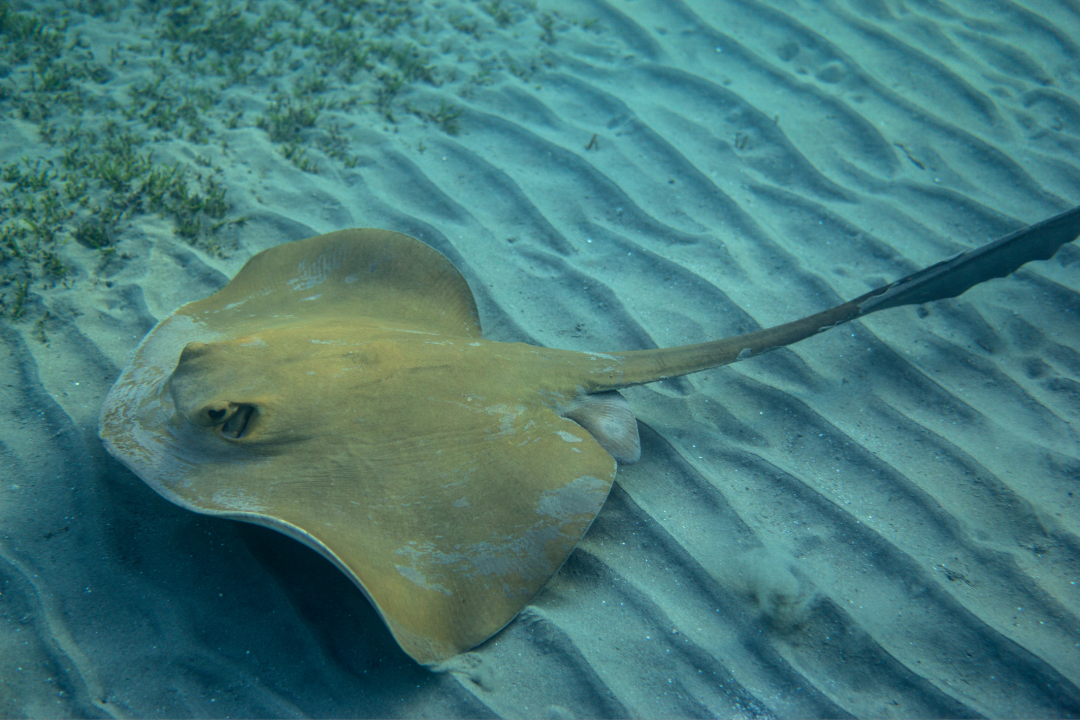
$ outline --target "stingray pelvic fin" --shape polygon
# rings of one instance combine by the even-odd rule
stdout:
[[[574,421],[587,430],[608,453],[612,455],[619,464],[626,465],[637,462],[640,458],[641,450],[636,418],[627,400],[617,390],[597,393],[580,395],[559,413],[563,417]]]

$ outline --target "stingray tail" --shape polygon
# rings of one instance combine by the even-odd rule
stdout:
[[[1050,259],[1062,245],[1080,237],[1080,206],[1045,221],[1021,229],[986,245],[959,254],[831,309],[782,325],[726,339],[675,348],[608,353],[623,360],[623,372],[616,382],[595,389],[600,390],[632,386],[700,371],[756,356],[797,342],[852,320],[880,310],[956,297],[972,287],[988,280],[1009,275],[1029,261]]]

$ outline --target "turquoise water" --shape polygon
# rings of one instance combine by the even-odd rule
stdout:
[[[104,451],[97,434],[103,399],[143,336],[177,307],[216,292],[260,249],[348,227],[379,227],[411,234],[445,254],[470,282],[486,338],[577,350],[630,350],[681,345],[744,333],[811,314],[1080,203],[1080,15],[1068,2],[496,2],[0,3],[0,332],[6,412],[0,421],[0,716],[976,716],[1080,715],[1077,396],[1080,304],[1076,246],[950,301],[889,311],[759,359],[625,391],[640,423],[642,462],[619,469],[613,492],[578,549],[516,621],[440,674],[419,667],[399,647],[363,594],[334,566],[296,541],[260,527],[198,515],[169,503]]]

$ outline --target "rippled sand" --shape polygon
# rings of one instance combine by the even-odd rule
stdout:
[[[95,434],[100,401],[144,332],[176,306],[220,288],[250,254],[271,245],[345,227],[376,226],[412,233],[448,255],[471,282],[488,338],[586,350],[626,350],[706,341],[800,318],[1080,202],[1080,12],[1074,2],[970,0],[705,1],[621,0],[559,4],[566,13],[600,22],[562,34],[544,66],[526,82],[502,75],[463,98],[460,135],[345,125],[361,162],[307,174],[281,159],[261,129],[239,128],[218,156],[230,194],[251,219],[227,259],[194,250],[151,221],[125,242],[130,256],[106,276],[53,296],[64,321],[37,343],[31,325],[4,322],[0,571],[0,706],[4,714],[178,716],[509,716],[1050,717],[1080,715],[1080,252],[1076,245],[955,300],[884,313],[752,361],[626,392],[641,422],[643,460],[620,471],[612,496],[585,539],[547,589],[506,629],[440,676],[417,667],[399,650],[359,591],[315,553],[270,531],[195,515],[171,506],[105,454]],[[33,152],[34,134],[5,121],[4,159]]]

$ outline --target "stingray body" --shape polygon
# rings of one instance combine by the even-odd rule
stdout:
[[[318,550],[350,577],[372,602],[404,650],[421,664],[434,665],[482,642],[503,627],[539,592],[567,558],[602,507],[620,463],[634,462],[640,456],[636,420],[617,389],[746,359],[880,309],[955,296],[983,280],[1008,274],[1027,261],[1046,258],[1080,233],[1080,207],[821,313],[776,328],[683,348],[607,353],[574,352],[483,340],[473,297],[463,277],[444,256],[411,237],[383,230],[348,230],[275,247],[254,256],[221,292],[178,309],[150,332],[108,395],[102,412],[101,435],[108,450],[168,500],[197,512],[257,523],[283,532]]]

